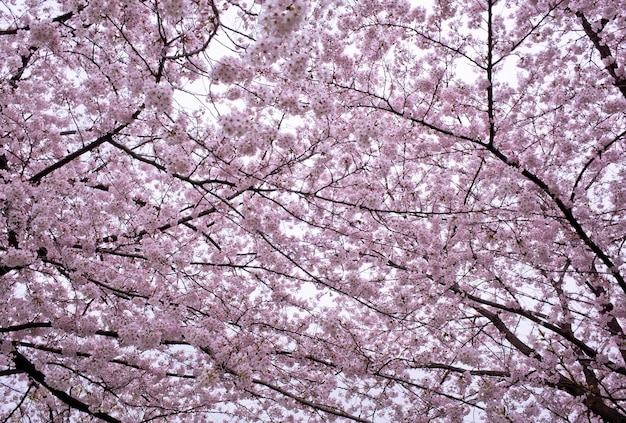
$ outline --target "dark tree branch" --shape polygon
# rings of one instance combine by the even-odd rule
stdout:
[[[69,163],[82,155],[95,149],[104,143],[113,139],[113,136],[119,134],[124,129],[129,126],[131,122],[137,119],[143,109],[143,104],[132,116],[132,121],[118,126],[112,131],[100,137],[74,152],[66,156],[57,162],[50,166],[49,166],[30,178],[30,181],[37,184],[46,176]]]
[[[592,42],[594,46],[599,53],[602,59],[605,64],[605,68],[614,80],[614,84],[626,99],[626,78],[617,75],[616,72],[618,65],[609,47],[603,41],[600,35],[601,30],[609,21],[605,19],[602,20],[602,28],[598,31],[595,32],[591,24],[583,13],[579,11],[575,14],[580,19],[586,35]]]
[[[51,387],[45,380],[45,375],[40,371],[24,356],[16,349],[12,353],[16,370],[26,373],[32,380],[37,382],[49,391],[55,397],[70,407],[85,413],[101,420],[111,423],[121,423],[121,421],[104,412],[92,412],[88,405],[78,399],[73,397],[65,392]]]

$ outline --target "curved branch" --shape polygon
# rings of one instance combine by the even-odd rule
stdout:
[[[598,390],[594,386],[586,387],[581,386],[574,381],[557,372],[559,378],[558,382],[548,384],[568,393],[573,396],[577,397],[585,395],[585,403],[591,412],[602,418],[604,422],[619,423],[626,422],[626,416],[605,404]],[[491,312],[481,307],[474,307],[475,310],[492,322],[492,323],[518,351],[527,356],[542,361],[542,356],[526,344],[513,333],[510,330],[497,314]]]
[[[614,57],[610,49],[603,41],[599,34],[603,30],[595,31],[590,23],[581,11],[576,12],[576,16],[581,19],[581,22],[586,35],[592,42],[594,46],[599,53],[602,59],[605,64],[605,68],[614,80],[614,84],[621,92],[626,99],[626,78],[617,75],[616,71],[618,67]],[[604,19],[602,21],[602,29],[608,22],[608,20]]]
[[[98,411],[99,412],[92,412],[87,404],[61,390],[55,389],[46,383],[44,374],[37,370],[33,363],[30,361],[15,348],[12,353],[14,357],[13,359],[16,369],[27,374],[33,380],[37,382],[48,390],[55,397],[72,408],[104,421],[111,423],[121,423],[121,420],[117,419],[106,413]]]
[[[574,184],[572,190],[570,197],[570,201],[574,201],[576,193],[575,192],[584,174],[588,169],[593,162],[604,153],[618,141],[626,136],[626,130],[616,136],[592,157],[587,161],[583,167],[578,175]]]
[[[333,83],[337,87],[359,93],[380,101],[382,104],[358,105],[357,107],[371,108],[392,114],[411,121],[431,130],[440,135],[454,138],[472,143],[483,147],[503,163],[512,168],[519,170],[524,177],[551,198],[563,215],[570,226],[582,241],[607,268],[622,290],[626,295],[626,281],[613,261],[589,236],[572,212],[572,207],[568,205],[556,194],[550,188],[544,180],[508,157],[492,144],[483,141],[479,139],[455,133],[450,130],[430,123],[423,119],[408,116],[397,110],[385,99],[373,93],[350,86]]]
[[[262,386],[264,386],[282,395],[292,399],[301,404],[311,408],[317,410],[339,417],[340,417],[361,423],[372,423],[370,420],[364,419],[357,416],[351,415],[341,410],[328,406],[310,401],[302,397],[289,392],[271,383],[258,379],[252,379],[252,383]]]
[[[113,139],[113,136],[119,133],[137,119],[144,107],[143,104],[131,117],[131,122],[120,125],[110,132],[100,137],[74,152],[66,156],[52,165],[47,167],[30,178],[30,182],[37,184],[46,176],[59,169],[82,155],[95,149],[104,143]]]

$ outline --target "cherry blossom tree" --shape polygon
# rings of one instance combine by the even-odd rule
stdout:
[[[6,399],[0,409],[2,421],[407,421],[626,421],[626,287],[623,245],[626,241],[626,159],[626,18],[624,2],[491,0],[414,2],[378,0],[165,1],[126,2],[82,1],[3,2],[0,22],[1,76],[0,227],[0,389]]]

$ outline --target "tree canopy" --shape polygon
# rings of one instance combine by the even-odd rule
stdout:
[[[437,0],[426,2],[397,0],[123,0],[6,1],[0,4],[0,341],[0,418],[6,422],[292,421],[399,422],[464,421],[626,422],[626,45],[626,2],[619,0]]]

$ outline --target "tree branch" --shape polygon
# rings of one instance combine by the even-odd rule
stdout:
[[[110,423],[121,423],[121,421],[103,412],[92,412],[88,405],[78,399],[71,396],[63,391],[53,388],[46,383],[44,374],[37,370],[33,363],[31,362],[16,349],[12,352],[13,356],[13,360],[17,370],[24,372],[33,380],[37,382],[48,390],[53,395],[58,399],[70,407],[83,412],[89,415]]]
[[[133,121],[137,119],[143,109],[143,104],[131,117],[131,122],[120,125],[110,132],[98,138],[89,144],[66,156],[57,162],[37,173],[37,174],[30,178],[30,182],[37,184],[46,176],[84,154],[95,149],[104,143],[113,139],[113,136],[119,133],[128,126]]]

